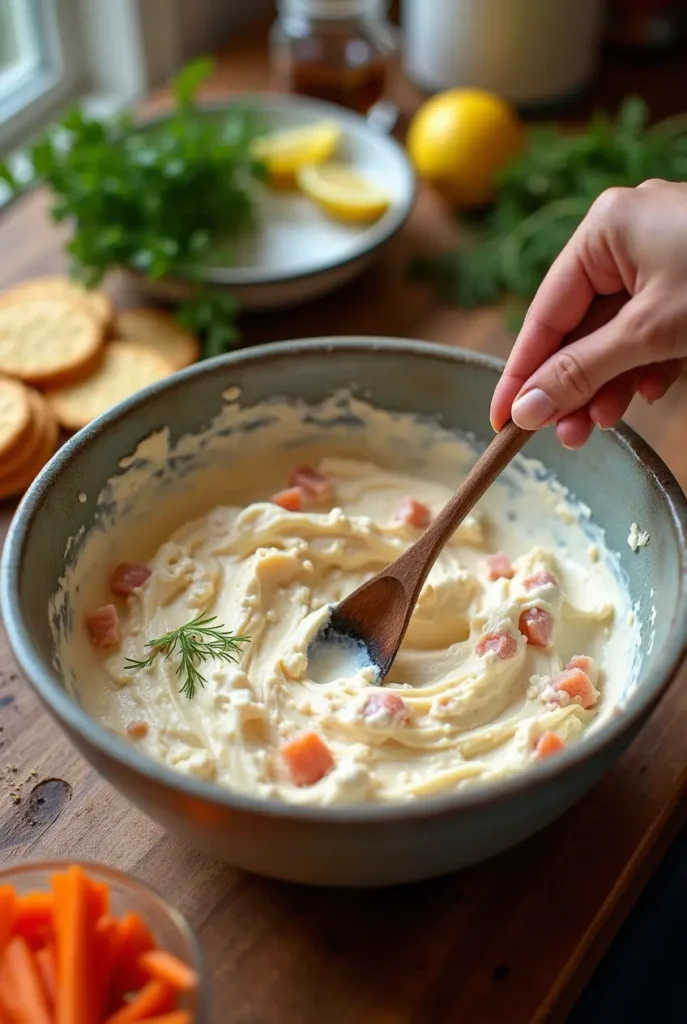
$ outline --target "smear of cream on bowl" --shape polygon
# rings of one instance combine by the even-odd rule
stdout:
[[[71,692],[96,720],[126,740],[129,725],[145,723],[134,742],[152,757],[180,771],[262,798],[319,805],[409,800],[511,775],[536,762],[541,738],[551,733],[563,744],[579,741],[617,710],[636,678],[641,633],[617,555],[610,552],[590,512],[537,462],[520,456],[461,526],[428,579],[402,649],[382,690],[363,669],[318,684],[308,671],[307,646],[335,602],[399,554],[419,535],[415,526],[396,518],[398,503],[411,496],[436,514],[476,457],[474,444],[423,418],[381,411],[343,389],[316,408],[278,399],[241,409],[237,388],[225,391],[223,409],[206,430],[171,443],[167,429],[142,440],[98,498],[94,527],[71,539],[65,557],[67,569],[50,606],[57,666]],[[131,673],[125,659],[143,660],[147,641],[187,622],[206,611],[231,631],[252,636],[233,665],[217,661],[203,666],[206,682],[190,700],[182,694],[174,660],[159,658],[150,669]],[[146,562],[153,571],[148,583],[117,605],[123,642],[115,651],[93,650],[84,623],[89,610],[114,601],[108,587],[111,570],[120,562]],[[335,488],[333,500],[292,513],[269,502],[270,495],[286,486],[290,468],[297,463],[318,467]],[[288,750],[311,732],[325,748],[307,782]],[[580,696],[565,672],[575,654],[592,658],[586,674],[592,689]],[[492,579],[489,555],[505,551],[511,571]],[[550,616],[551,644],[537,647],[536,628]]]

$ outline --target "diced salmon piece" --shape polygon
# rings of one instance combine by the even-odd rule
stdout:
[[[394,518],[398,521],[422,530],[428,526],[430,519],[430,510],[426,505],[407,495],[398,501],[394,513]]]
[[[554,732],[547,730],[542,735],[536,744],[535,751],[537,757],[541,759],[548,757],[565,749],[566,745]]]
[[[334,491],[333,482],[318,471],[307,465],[298,465],[292,470],[289,477],[289,486],[294,487],[300,487],[306,494],[319,501],[326,501],[333,497]]]
[[[514,569],[508,556],[503,553],[497,553],[489,556],[485,559],[485,568],[488,578],[493,581],[501,578],[510,579],[514,576]]]
[[[586,674],[595,686],[598,678],[598,669],[593,658],[582,655],[574,655],[567,663],[565,668],[570,669],[577,668]]]
[[[127,734],[133,739],[143,739],[148,735],[149,727],[145,721],[132,721],[127,726]]]
[[[501,659],[506,659],[512,657],[517,651],[517,642],[514,636],[508,631],[485,633],[479,639],[476,646],[476,652],[479,656],[483,656],[489,652],[493,652]]]
[[[329,773],[334,766],[334,759],[328,747],[320,737],[314,732],[307,732],[284,744],[281,749],[282,756],[294,784],[299,787],[313,785]]]
[[[403,700],[397,695],[391,692],[382,690],[369,696],[362,709],[362,716],[368,724],[384,727],[399,727],[407,723],[410,718],[410,710]]]
[[[118,615],[114,605],[108,604],[89,614],[85,619],[93,646],[97,648],[113,647],[119,644],[120,639]]]
[[[124,563],[117,566],[113,572],[110,581],[110,589],[114,595],[124,597],[128,596],[135,590],[144,585],[151,575],[151,571],[147,565],[141,564]]]
[[[288,511],[301,511],[304,505],[305,493],[302,487],[298,486],[294,486],[273,495],[270,500],[273,503]]]
[[[559,582],[555,575],[546,570],[541,569],[527,576],[523,581],[523,585],[525,590],[529,591],[549,585],[555,586],[559,586]]]
[[[519,630],[526,638],[529,645],[541,647],[547,647],[550,643],[553,631],[554,620],[552,615],[546,610],[535,607],[522,612],[519,619]]]
[[[584,709],[590,708],[595,704],[599,694],[586,673],[578,668],[564,670],[552,679],[551,685],[554,690],[565,692],[571,700],[581,704]]]

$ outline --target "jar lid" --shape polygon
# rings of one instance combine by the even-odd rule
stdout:
[[[389,0],[278,0],[279,9],[287,14],[316,18],[344,19],[371,14],[379,14],[385,11],[389,5]]]

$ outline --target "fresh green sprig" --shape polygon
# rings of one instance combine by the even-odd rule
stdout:
[[[222,354],[239,340],[240,334],[235,325],[238,304],[232,296],[226,293],[201,288],[193,297],[181,303],[177,310],[177,320],[191,333],[201,336],[205,339],[204,354],[206,358]]]
[[[29,149],[30,180],[19,182],[8,168],[0,166],[0,176],[16,193],[37,182],[47,185],[52,194],[51,217],[70,226],[71,236],[67,244],[74,276],[90,287],[98,284],[106,273],[120,266],[134,269],[153,281],[165,277],[180,277],[196,284],[196,292],[184,305],[183,320],[202,325],[209,355],[224,351],[238,336],[234,325],[236,304],[203,285],[203,268],[212,261],[213,251],[220,244],[224,253],[238,236],[256,226],[255,184],[264,177],[264,167],[252,157],[251,145],[260,128],[251,111],[235,105],[218,114],[203,113],[196,105],[197,89],[213,69],[213,61],[202,59],[185,66],[174,83],[175,109],[151,126],[137,126],[129,114],[103,120],[87,117],[80,109],[73,110]]]
[[[206,680],[198,666],[208,660],[215,658],[225,662],[238,663],[241,645],[250,642],[251,636],[237,636],[216,623],[217,617],[202,613],[196,618],[159,638],[146,642],[145,647],[151,651],[147,658],[141,660],[127,659],[124,666],[126,671],[139,671],[151,667],[160,655],[166,660],[172,658],[179,659],[175,674],[184,681],[179,691],[191,700],[194,696],[197,686],[204,687]]]
[[[509,294],[517,308],[524,312],[545,274],[601,192],[612,186],[635,186],[650,178],[687,181],[687,118],[674,118],[648,128],[648,109],[641,99],[626,98],[615,121],[604,115],[595,116],[584,133],[572,134],[553,127],[531,131],[527,150],[500,173],[496,198],[492,209],[475,224],[467,225],[467,242],[458,249],[415,261],[412,269],[415,276],[434,283],[444,301],[467,308],[495,303]]]

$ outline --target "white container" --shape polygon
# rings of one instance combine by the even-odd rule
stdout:
[[[455,87],[474,87],[492,91],[522,107],[553,105],[573,97],[590,84],[597,66],[603,27],[604,0],[403,0],[403,20],[406,73],[417,85],[429,92]]]

